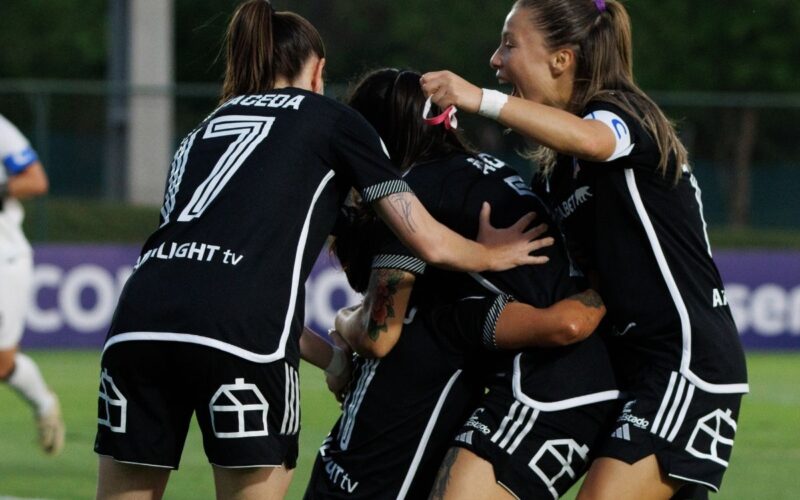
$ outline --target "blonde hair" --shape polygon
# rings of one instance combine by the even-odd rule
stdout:
[[[650,97],[645,94],[635,83],[633,75],[632,39],[630,17],[621,2],[614,0],[517,0],[515,7],[531,11],[530,21],[543,35],[547,46],[552,49],[570,46],[576,53],[576,69],[572,95],[567,110],[576,114],[582,112],[591,101],[602,101],[614,104],[639,121],[657,145],[660,152],[659,169],[666,177],[671,157],[675,162],[674,182],[678,181],[682,172],[682,166],[688,163],[688,154],[678,136],[672,123]],[[552,171],[555,163],[555,152],[541,147],[533,156],[545,173]]]

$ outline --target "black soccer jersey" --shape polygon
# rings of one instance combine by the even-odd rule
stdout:
[[[134,272],[124,287],[105,346],[128,340],[165,340],[197,343],[220,349],[252,361],[266,363],[286,357],[296,363],[299,354],[296,340],[303,324],[304,283],[336,219],[339,208],[351,186],[359,189],[366,203],[409,188],[395,173],[379,136],[358,113],[331,99],[299,89],[289,88],[262,95],[237,96],[220,106],[181,142],[168,176],[160,226],[146,241]]]
[[[467,347],[456,342],[444,332],[437,332],[434,325],[411,305],[400,338],[388,355],[380,359],[356,358],[350,390],[343,404],[343,413],[320,448],[306,493],[305,499],[408,499],[427,498],[439,467],[455,433],[476,406],[483,391],[480,378],[464,368],[471,353]],[[411,304],[416,304],[416,293],[412,292]]]
[[[657,170],[660,154],[657,145],[638,120],[611,103],[593,102],[585,111],[586,118],[601,120],[617,134],[618,148],[607,162],[594,163],[560,155],[551,177],[534,180],[534,191],[543,190],[559,219],[571,245],[578,247],[582,263],[596,273],[617,344],[633,353],[624,363],[631,368],[656,361],[683,374],[691,383],[710,393],[747,392],[744,357],[719,273],[713,261],[702,212],[700,190],[688,167],[678,167],[673,158],[665,175]],[[682,170],[678,184],[673,182],[676,167]]]
[[[547,222],[556,236],[556,244],[544,251],[551,261],[544,265],[520,267],[500,273],[454,273],[429,267],[416,286],[423,289],[421,303],[429,306],[455,302],[466,297],[481,296],[497,296],[499,301],[509,294],[516,300],[538,307],[546,307],[577,292],[581,285],[548,210],[540,198],[531,191],[515,170],[496,158],[484,154],[477,156],[456,154],[443,161],[417,164],[404,177],[424,205],[436,219],[466,237],[473,238],[477,235],[481,205],[486,200],[492,205],[492,223],[497,227],[508,226],[530,211],[538,213],[536,223]],[[543,349],[531,349],[518,353],[499,354],[495,360],[499,369],[504,371],[514,386],[516,396],[528,404],[546,410],[558,410],[619,397],[604,342],[599,336],[593,335],[586,340],[566,347]],[[484,329],[488,314],[475,308],[475,314],[466,314],[461,324],[453,327],[466,343],[485,344]],[[374,267],[396,267],[401,258],[410,263],[415,258],[398,242],[386,248],[376,259]],[[495,322],[503,304],[498,304],[493,314]]]

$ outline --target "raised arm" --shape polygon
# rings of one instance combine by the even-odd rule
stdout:
[[[415,279],[415,274],[395,269],[374,269],[370,276],[370,282],[363,301],[359,306],[340,310],[336,320],[336,329],[355,352],[362,356],[370,358],[380,358],[386,356],[398,341],[401,334],[409,300]]]
[[[605,161],[614,154],[617,142],[613,131],[605,124],[597,120],[585,120],[569,112],[550,106],[533,102],[514,96],[506,96],[507,100],[499,111],[495,121],[540,144],[564,154],[591,161]],[[424,74],[421,81],[424,93],[432,97],[432,101],[441,107],[455,105],[459,110],[471,113],[479,113],[485,91],[449,71],[438,71]]]
[[[532,213],[523,217],[508,229],[494,229],[489,222],[489,208],[486,204],[481,213],[481,224],[478,242],[466,239],[435,220],[412,192],[400,192],[379,199],[373,205],[376,212],[393,231],[404,244],[426,262],[447,269],[462,271],[502,271],[521,265],[547,263],[548,257],[529,255],[533,252],[554,244],[551,237],[536,239],[548,229],[542,225],[527,229],[535,217]]]

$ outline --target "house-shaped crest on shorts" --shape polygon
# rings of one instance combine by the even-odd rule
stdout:
[[[211,399],[209,406],[212,428],[216,438],[240,438],[264,436],[268,435],[267,417],[269,405],[265,398],[256,385],[244,382],[244,378],[236,378],[234,384],[223,384],[216,392]]]
[[[127,399],[123,396],[106,369],[104,369],[101,375],[99,391],[98,418],[98,424],[106,426],[110,428],[112,432],[121,433],[126,433],[127,413]]]
[[[571,439],[556,439],[545,442],[529,463],[529,467],[539,476],[555,499],[559,497],[555,484],[563,477],[568,475],[567,481],[572,481],[581,473],[589,452],[588,446],[579,444]],[[576,454],[580,461],[574,461]]]
[[[698,458],[710,460],[726,467],[728,463],[723,457],[729,456],[737,427],[736,421],[731,417],[732,413],[730,409],[723,410],[717,409],[699,419],[686,446],[687,451]],[[729,447],[726,450],[720,447]]]

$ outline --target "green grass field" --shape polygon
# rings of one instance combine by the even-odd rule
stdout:
[[[37,360],[49,382],[61,397],[68,427],[67,446],[63,454],[55,458],[45,457],[36,447],[33,421],[27,407],[6,387],[0,387],[0,496],[48,499],[86,499],[94,496],[97,461],[92,449],[95,428],[99,353],[92,351],[31,351],[31,356]],[[800,379],[800,354],[752,354],[748,356],[751,390],[743,405],[732,462],[721,493],[715,499],[796,499],[799,482],[796,467],[800,462],[800,389],[797,384]],[[321,376],[308,364],[302,370],[302,423],[300,460],[288,498],[301,499],[316,449],[337,416],[337,406],[326,390]],[[193,427],[188,437],[180,470],[172,474],[165,499],[204,499],[213,497],[211,471],[203,453],[197,428]]]

